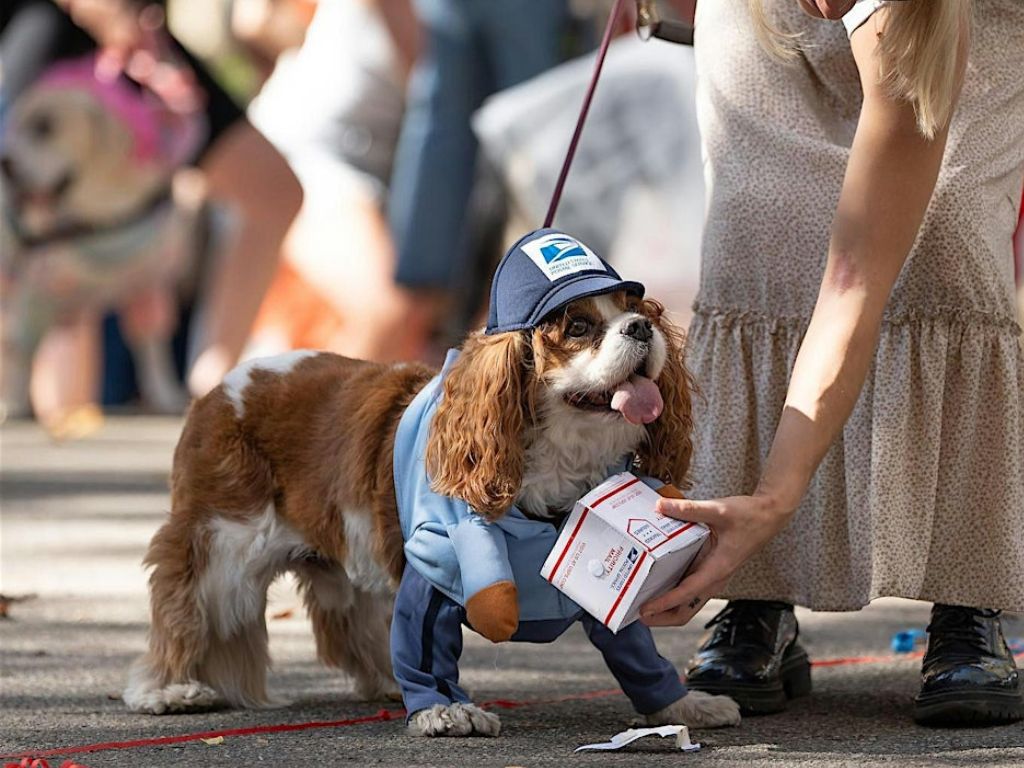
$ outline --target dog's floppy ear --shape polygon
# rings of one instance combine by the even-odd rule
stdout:
[[[657,381],[664,403],[664,410],[658,419],[647,425],[647,440],[638,451],[640,466],[644,473],[683,489],[689,488],[688,473],[692,456],[692,416],[691,405],[694,383],[683,362],[683,332],[664,317],[664,306],[652,300],[644,300],[642,312],[662,331],[667,343],[667,360]]]
[[[426,464],[435,492],[464,500],[480,515],[490,520],[498,518],[513,504],[521,486],[524,468],[524,430],[533,413],[532,376],[527,369],[531,364],[530,342],[522,332],[510,332],[489,336],[478,334],[470,337],[445,379],[443,397],[433,418],[426,454]]]

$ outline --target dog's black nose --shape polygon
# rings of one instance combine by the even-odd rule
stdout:
[[[653,335],[653,331],[651,321],[646,318],[636,318],[629,321],[621,330],[622,334],[641,342],[649,342]]]

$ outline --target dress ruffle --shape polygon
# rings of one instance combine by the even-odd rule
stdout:
[[[781,599],[818,610],[856,610],[877,597],[893,596],[1024,612],[1024,349],[1016,320],[973,310],[934,308],[893,314],[884,321],[874,364],[847,425],[819,468],[793,524],[733,578],[726,596],[734,598]],[[703,395],[695,403],[694,497],[710,498],[749,492],[755,487],[785,401],[787,384],[807,323],[806,319],[697,304],[687,343],[687,360]]]

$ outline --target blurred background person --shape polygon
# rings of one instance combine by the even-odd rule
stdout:
[[[229,19],[226,28],[232,42],[242,49],[247,62],[253,68],[253,78],[262,85],[272,75],[282,56],[301,46],[319,5],[318,0],[232,0],[227,7]],[[223,40],[220,47],[225,47]]]
[[[592,56],[572,57],[591,49],[610,3],[514,0],[483,4],[449,0],[171,0],[171,26],[204,56],[204,65],[172,39],[174,52],[195,74],[210,132],[191,160],[216,176],[210,194],[244,226],[226,258],[207,263],[196,308],[185,307],[176,347],[183,366],[194,359],[190,381],[194,395],[215,384],[235,359],[309,346],[373,360],[427,359],[465,331],[486,299],[490,273],[508,238],[540,224],[593,63]],[[642,44],[633,37],[631,20],[623,18],[559,214],[559,222],[593,240],[612,259],[659,282],[659,294],[683,319],[694,288],[703,201],[692,99],[692,53],[664,43]],[[22,62],[19,72],[38,72],[44,62],[97,47],[85,31],[92,30],[106,49],[130,58],[139,18],[147,6],[139,0],[69,0],[82,31],[47,0],[16,0],[4,36],[23,43],[4,47],[4,57]],[[91,317],[50,336],[37,365],[36,404],[57,412],[94,396],[94,370],[105,357],[104,401],[131,402],[137,395],[131,358],[109,318],[102,340]],[[299,196],[288,166],[302,185],[302,209],[287,228]],[[227,299],[244,304],[244,312],[217,310]],[[262,85],[245,114],[236,104]],[[268,167],[255,178],[249,175],[265,160]],[[215,343],[230,330],[230,345]]]
[[[476,173],[477,142],[471,127],[471,118],[487,96],[535,77],[566,59],[571,20],[567,0],[414,0],[414,9],[423,31],[422,51],[411,76],[406,112],[396,151],[387,213],[396,248],[396,280],[406,297],[397,307],[379,306],[367,325],[403,329],[405,347],[426,355],[430,339],[449,302],[460,274],[467,270],[470,250],[465,216]],[[543,121],[543,115],[524,115],[522,119]]]
[[[182,335],[190,335],[189,352],[179,345],[189,391],[199,396],[217,384],[238,358],[248,338],[252,323],[275,269],[282,240],[299,207],[302,190],[281,155],[264,139],[203,65],[162,28],[162,6],[139,0],[62,0],[60,9],[47,0],[14,0],[5,4],[1,17],[4,111],[53,62],[94,53],[108,66],[120,68],[138,87],[151,89],[163,98],[174,99],[175,81],[160,77],[168,72],[151,49],[152,33],[142,19],[160,19],[159,39],[166,42],[168,55],[189,74],[201,103],[206,126],[205,136],[191,160],[202,172],[208,199],[230,214],[232,227],[220,253],[203,267],[196,308],[182,308]],[[38,388],[43,397],[37,408],[52,413],[68,412],[97,398],[95,379],[76,366],[98,358],[99,336],[94,319],[83,318],[76,327],[55,330],[38,354],[35,377],[49,384]],[[106,400],[114,403],[132,398],[135,393],[131,363],[119,333],[109,328],[105,338]]]
[[[634,32],[632,14],[623,14],[620,32],[612,42],[555,218],[557,227],[573,233],[611,261],[617,270],[649,285],[681,325],[686,326],[699,277],[699,254],[704,212],[703,174],[695,109],[695,74],[692,48],[656,40],[642,41]],[[488,167],[496,169],[504,188],[508,229],[513,239],[544,221],[592,71],[596,53],[570,60],[522,84],[491,96],[475,114],[472,125]],[[662,20],[692,17],[692,2],[684,1],[659,8]],[[473,281],[488,285],[491,265],[459,271]],[[604,23],[609,6],[594,3],[592,15],[595,27]]]
[[[507,39],[500,33],[502,6],[428,2],[420,6],[405,0],[323,0],[300,49],[283,51],[270,78],[250,107],[249,116],[289,159],[304,185],[306,203],[286,246],[284,259],[257,324],[251,352],[260,354],[298,346],[326,348],[352,356],[377,360],[428,359],[467,328],[486,293],[493,262],[504,248],[508,167],[479,166],[472,119],[486,97],[533,78],[592,44],[591,21],[602,20],[608,6],[593,3],[571,15],[567,7],[522,19],[523,29]],[[244,30],[239,19],[261,18],[267,23],[281,12],[249,12],[244,6],[289,3],[294,0],[235,0],[233,29],[251,46],[279,37],[248,21]],[[418,219],[424,244],[408,244],[404,269],[392,227],[396,208]],[[410,287],[405,279],[422,252],[434,254],[429,285]],[[537,38],[518,53],[529,61],[510,61],[528,26]],[[564,135],[549,130],[561,152],[571,126]],[[439,197],[446,201],[440,213],[430,210]],[[407,146],[404,172],[400,168],[403,142]],[[407,90],[414,107],[406,111]],[[524,14],[533,6],[517,6]]]
[[[417,54],[418,25],[408,0],[320,0],[301,45],[278,50],[274,70],[248,109],[251,121],[282,151],[301,181],[305,193],[302,211],[286,242],[284,256],[257,322],[249,354],[265,354],[302,346],[327,349],[353,357],[378,360],[414,359],[423,351],[400,321],[416,312],[407,293],[398,289],[394,281],[395,255],[385,213],[391,170],[404,110],[406,80]],[[294,0],[234,0],[233,32],[249,45],[272,51],[281,10],[259,12],[254,6],[290,5]]]

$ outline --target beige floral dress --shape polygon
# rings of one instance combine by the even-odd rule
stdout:
[[[732,579],[726,597],[782,600],[821,610],[853,610],[880,596],[898,596],[956,604],[1024,611],[1024,349],[1016,316],[1011,239],[1024,185],[1024,0],[976,0],[973,43],[963,95],[952,126],[941,176],[919,237],[890,298],[873,367],[849,422],[819,469],[792,524]],[[708,202],[701,285],[686,355],[704,396],[696,411],[695,498],[710,498],[753,491],[782,410],[792,367],[815,301],[827,253],[831,214],[837,201],[861,102],[856,68],[843,25],[806,18],[794,0],[767,0],[769,15],[781,29],[803,32],[803,55],[790,67],[773,59],[758,46],[744,0],[706,0],[697,6],[698,113],[703,136]]]

